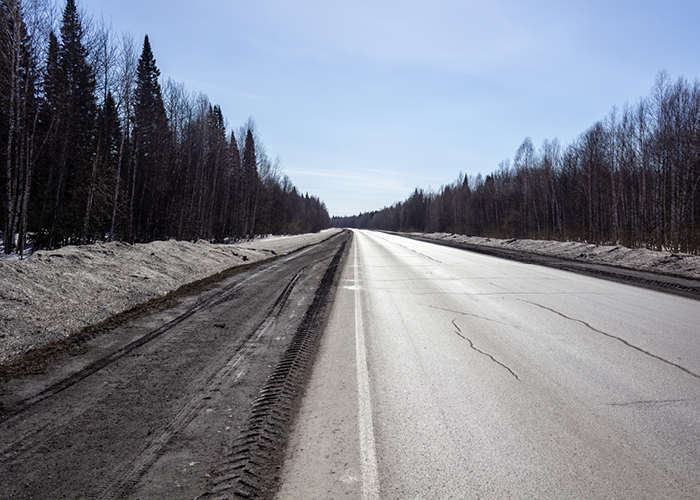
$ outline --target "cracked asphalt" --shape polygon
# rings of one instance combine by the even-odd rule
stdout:
[[[356,231],[315,365],[290,440],[278,498],[447,499],[573,498],[578,499],[687,499],[700,497],[700,301],[556,269],[511,261],[386,234]]]

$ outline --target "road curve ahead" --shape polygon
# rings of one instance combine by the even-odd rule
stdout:
[[[331,316],[291,439],[278,498],[487,499],[695,499],[700,498],[700,303],[692,300],[548,268],[514,262],[380,233],[356,231]]]

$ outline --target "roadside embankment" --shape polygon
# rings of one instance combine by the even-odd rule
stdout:
[[[312,234],[272,237],[234,244],[213,244],[203,241],[193,243],[173,240],[131,245],[118,242],[66,247],[56,250],[36,252],[25,260],[0,260],[0,365],[15,359],[31,350],[53,341],[64,339],[83,329],[152,299],[163,296],[186,285],[238,266],[249,264],[292,252],[306,246],[320,242],[339,231],[334,229]]]

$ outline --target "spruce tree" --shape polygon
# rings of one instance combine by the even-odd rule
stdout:
[[[32,221],[32,225],[37,231],[35,246],[40,249],[49,245],[49,237],[46,224],[50,225],[56,196],[55,181],[57,175],[60,152],[63,139],[62,128],[59,123],[61,106],[61,73],[58,61],[59,48],[60,44],[53,30],[49,36],[47,55],[44,71],[43,96],[39,118],[43,134],[47,136],[46,143],[38,160],[34,184],[35,197],[33,203],[35,207]]]
[[[138,62],[134,109],[134,127],[133,132],[135,153],[131,176],[129,219],[129,241],[154,238],[165,232],[164,221],[164,209],[167,202],[165,195],[169,180],[167,174],[167,154],[169,135],[168,124],[159,81],[160,72],[157,67],[148,36],[146,34],[142,53]]]
[[[249,238],[254,235],[258,196],[259,179],[257,170],[257,166],[254,137],[250,127],[246,134],[242,165],[244,190],[244,214],[245,220],[244,231],[244,235]]]
[[[121,127],[117,107],[111,91],[108,91],[103,105],[99,108],[97,119],[98,139],[99,143],[94,161],[93,177],[88,198],[85,222],[84,238],[90,241],[103,236],[111,231],[111,213],[113,205],[114,185],[117,181],[119,165],[118,166],[119,149],[121,142]]]
[[[95,124],[96,108],[94,71],[88,62],[88,51],[83,42],[84,34],[82,23],[73,0],[68,0],[63,15],[60,32],[61,38],[57,53],[57,72],[52,76],[55,87],[55,101],[52,105],[57,116],[56,121],[60,129],[57,174],[48,189],[53,189],[53,219],[49,233],[49,246],[56,246],[79,241],[81,233],[81,223],[85,209],[95,143]]]
[[[238,196],[239,191],[237,182],[240,177],[240,165],[241,163],[239,150],[234,132],[232,131],[230,135],[228,154],[229,163],[226,175],[226,189],[224,206],[223,210],[224,226],[222,237],[229,237],[238,234],[237,220]]]

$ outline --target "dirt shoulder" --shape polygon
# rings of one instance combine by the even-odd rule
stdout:
[[[137,306],[161,299],[184,286],[230,270],[286,254],[328,238],[340,230],[329,230],[313,234],[267,238],[237,244],[221,245],[200,241],[195,243],[171,240],[132,245],[117,242],[82,246],[71,246],[52,251],[38,251],[26,260],[0,260],[0,365],[17,359],[29,352],[53,342],[68,339],[77,332],[126,312]]]
[[[235,497],[260,498],[273,487],[284,453],[287,431],[314,358],[350,236],[348,232],[280,258],[259,263],[254,268],[220,280],[209,289],[183,298],[178,305],[155,314],[148,314],[89,340],[87,352],[79,356],[61,356],[44,373],[0,383],[0,498],[53,499],[57,497],[108,499],[182,499]]]

